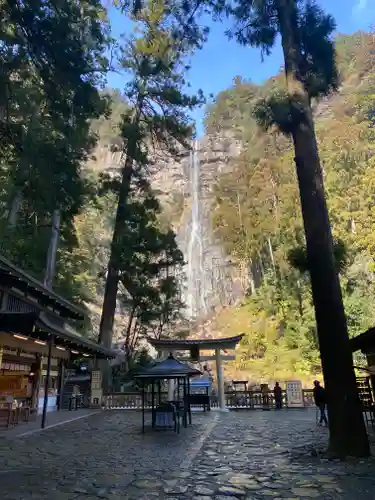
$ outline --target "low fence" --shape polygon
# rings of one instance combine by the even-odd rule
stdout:
[[[265,407],[271,408],[275,408],[275,400],[273,391],[264,394],[260,391],[232,391],[225,393],[225,400],[227,408],[236,410],[243,409],[261,409]],[[136,391],[132,393],[109,393],[104,395],[103,400],[104,409],[140,410],[142,407],[142,395]],[[303,390],[303,399],[305,407],[309,407],[314,406],[313,395],[313,390]],[[145,409],[151,409],[152,396],[151,393],[145,393]],[[210,396],[211,408],[215,408],[219,407],[217,396]],[[168,401],[168,393],[164,391],[160,393],[160,402]],[[287,408],[287,394],[283,390],[283,406]],[[154,397],[156,402],[159,402],[159,394],[156,392]],[[197,410],[201,409],[197,406]]]

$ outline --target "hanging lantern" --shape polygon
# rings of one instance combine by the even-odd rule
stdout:
[[[198,345],[195,345],[191,347],[190,352],[190,357],[192,361],[198,362],[200,358],[200,354]]]

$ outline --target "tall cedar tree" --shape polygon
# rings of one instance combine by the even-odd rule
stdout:
[[[137,192],[132,194],[127,204],[128,216],[123,228],[124,245],[122,247],[119,270],[119,298],[128,318],[124,334],[124,349],[129,367],[140,337],[149,331],[153,331],[159,338],[166,324],[173,322],[182,305],[179,299],[179,287],[173,271],[181,270],[183,263],[183,256],[177,245],[173,231],[162,231],[157,217],[160,210],[160,205],[151,192],[147,189],[144,194]]]
[[[151,154],[178,155],[178,145],[188,148],[192,132],[186,112],[200,103],[200,99],[184,94],[183,89],[186,84],[182,74],[187,70],[183,60],[196,43],[196,38],[192,39],[177,36],[175,17],[171,16],[163,0],[151,0],[141,9],[136,11],[133,16],[137,31],[124,47],[122,57],[122,65],[130,77],[130,81],[125,89],[125,95],[130,105],[129,111],[124,114],[121,126],[121,133],[123,141],[123,165],[121,171],[121,184],[118,197],[118,202],[107,273],[99,336],[100,342],[107,346],[111,344],[116,304],[122,246],[126,244],[123,238],[123,230],[127,215],[127,201],[130,195],[132,179],[135,175],[146,176]]]
[[[266,127],[276,126],[284,133],[292,136],[295,153],[295,159],[306,239],[306,244],[321,357],[328,403],[330,438],[329,451],[335,455],[368,456],[369,446],[357,392],[356,383],[339,280],[335,263],[333,244],[311,107],[311,99],[327,94],[337,88],[337,78],[334,49],[330,36],[335,26],[332,18],[321,11],[313,2],[290,0],[233,0],[227,8],[236,21],[234,33],[240,44],[259,47],[268,55],[274,45],[278,34],[280,33],[285,63],[285,71],[287,91],[285,96],[278,95],[259,104],[257,114],[259,121]]]
[[[103,82],[103,75],[108,63],[103,55],[108,42],[107,25],[101,3],[95,0],[80,1],[66,0],[58,4],[45,0],[19,2],[15,0],[9,0],[1,4],[2,16],[7,21],[0,27],[2,71],[0,77],[0,155],[0,164],[9,184],[9,198],[8,221],[10,228],[18,230],[17,219],[21,212],[25,221],[35,220],[34,235],[50,224],[52,214],[57,211],[62,220],[66,234],[73,234],[72,217],[78,213],[82,207],[87,191],[87,184],[81,174],[80,166],[95,143],[95,138],[90,129],[90,119],[97,118],[105,111],[106,100],[100,96],[98,88]],[[22,227],[19,235],[6,229],[2,239],[6,248],[16,260],[22,260],[30,253],[18,243],[27,228]],[[33,262],[33,267],[39,268],[39,262]]]
[[[0,35],[2,42],[0,55],[3,69],[0,80],[1,97],[0,102],[0,123],[2,158],[6,157],[14,167],[13,172],[15,184],[30,191],[37,188],[36,183],[42,182],[41,190],[49,198],[57,197],[57,204],[73,203],[69,193],[64,190],[65,183],[76,182],[79,162],[84,159],[93,142],[93,138],[90,134],[88,120],[99,116],[105,109],[97,88],[103,81],[102,76],[107,67],[107,62],[103,56],[108,40],[103,10],[99,2],[92,0],[81,2],[66,0],[58,5],[47,0],[21,2],[10,0],[2,3],[1,10],[7,25],[2,24]],[[75,165],[75,171],[63,172],[57,166],[64,157],[69,165],[70,158]],[[42,183],[48,183],[56,189],[47,191]],[[44,170],[38,167],[42,160]],[[44,145],[45,150],[41,155],[40,150]]]

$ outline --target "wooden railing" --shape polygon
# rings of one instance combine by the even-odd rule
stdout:
[[[234,391],[225,393],[226,405],[229,408],[237,409],[239,408],[258,409],[266,407],[275,408],[276,405],[273,391],[269,391],[264,394],[260,391]],[[313,397],[313,390],[303,390],[303,394],[304,406],[307,407],[314,406]],[[282,403],[283,407],[287,407],[287,395],[286,391],[282,391]],[[212,401],[212,405],[213,407],[218,405],[217,401]]]
[[[142,408],[142,394],[137,392],[135,393],[114,393],[106,394],[103,396],[104,404],[105,409],[117,409],[138,410]],[[152,397],[151,393],[145,393],[145,408],[151,408],[152,404]],[[168,392],[161,392],[161,402],[168,400]],[[160,401],[157,392],[154,397],[155,403]]]
[[[260,409],[264,407],[264,394],[260,391],[233,391],[225,393],[225,398],[226,406],[230,409]],[[138,410],[142,409],[142,395],[136,391],[132,393],[109,393],[104,395],[103,400],[103,404],[105,409],[115,409]],[[314,406],[312,390],[303,390],[304,407],[309,407]],[[268,408],[275,408],[275,401],[273,391],[267,392]],[[151,408],[152,397],[151,393],[145,393],[145,408]],[[216,408],[219,406],[217,396],[213,395],[210,399],[212,408]],[[168,392],[161,392],[160,396],[162,401],[168,401]],[[287,407],[287,396],[285,391],[283,391],[283,407]],[[159,396],[156,391],[154,397],[155,403],[159,401]]]

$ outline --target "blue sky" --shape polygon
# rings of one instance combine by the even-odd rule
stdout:
[[[209,39],[202,50],[198,51],[191,59],[191,68],[187,77],[191,85],[192,92],[201,88],[206,96],[214,95],[231,86],[234,77],[239,75],[246,79],[250,79],[256,83],[260,83],[277,72],[282,64],[282,55],[280,46],[276,47],[272,54],[262,62],[259,50],[241,47],[234,41],[229,41],[223,32],[230,27],[230,22],[220,23],[207,22],[210,27]],[[371,24],[375,25],[375,0],[320,0],[319,4],[328,12],[334,16],[337,24],[337,31],[343,33],[350,33],[359,29],[368,30]],[[129,24],[124,17],[112,8],[110,13],[113,35],[117,37],[122,33],[129,32]],[[122,89],[126,77],[116,74],[110,74],[107,82],[111,87]],[[203,130],[202,119],[204,115],[204,109],[198,109],[193,116],[196,121],[198,133],[202,134]]]

